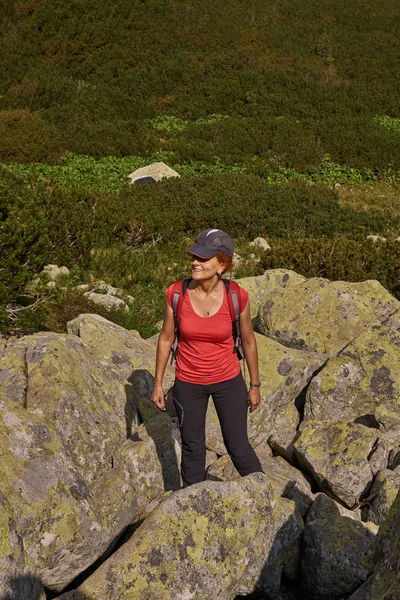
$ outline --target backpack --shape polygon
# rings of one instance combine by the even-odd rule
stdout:
[[[234,351],[238,356],[239,360],[244,359],[244,354],[241,341],[240,326],[240,314],[241,310],[240,301],[239,286],[236,282],[225,279],[222,279],[227,293],[228,301],[232,322],[232,333],[234,341]],[[191,277],[190,279],[181,280],[175,283],[173,287],[172,305],[174,320],[174,341],[170,353],[170,365],[174,364],[178,352],[179,330],[179,318],[182,305],[188,286],[191,281]]]

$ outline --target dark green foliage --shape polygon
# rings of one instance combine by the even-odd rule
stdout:
[[[269,185],[259,176],[242,174],[225,174],[216,176],[185,177],[177,181],[171,179],[155,186],[151,185],[136,187],[120,194],[119,203],[126,210],[131,210],[137,220],[144,222],[157,236],[161,235],[164,241],[168,241],[175,234],[186,232],[193,234],[209,226],[217,227],[230,232],[231,236],[251,239],[257,236],[299,237],[309,235],[331,237],[336,234],[355,236],[386,232],[397,223],[380,211],[361,213],[339,206],[337,193],[326,186],[303,183],[291,183],[284,185]]]
[[[53,125],[41,119],[39,115],[28,110],[16,110],[4,111],[0,111],[0,153],[9,160],[20,163],[31,161],[54,163],[58,161],[62,155],[62,150],[63,146],[61,136],[57,128]]]
[[[55,138],[46,153],[28,142],[22,154],[1,138],[0,157],[3,161],[55,161],[61,150],[96,156],[146,154],[171,148],[176,154],[175,162],[199,160],[214,163],[216,155],[222,163],[240,162],[252,155],[272,160],[272,164],[302,170],[318,165],[326,154],[335,162],[359,168],[399,167],[399,135],[381,125],[377,117],[398,117],[398,95],[395,84],[399,70],[396,42],[400,10],[398,0],[387,0],[383,9],[379,0],[349,2],[345,0],[281,0],[233,1],[216,5],[213,0],[188,5],[180,0],[167,3],[162,0],[146,2],[91,0],[9,0],[4,7],[0,29],[0,109],[15,115],[15,110],[29,110],[36,121],[25,127],[43,127],[43,138]],[[192,125],[175,137],[173,132],[161,134],[149,123],[154,116],[172,115],[190,123],[214,113],[230,116],[230,120]]]
[[[52,244],[48,235],[47,216],[45,207],[41,206],[41,199],[40,195],[23,187],[18,180],[4,172],[0,172],[0,304],[13,299],[17,291],[23,287],[49,260],[52,254]]]
[[[376,279],[395,296],[400,299],[400,241],[375,242],[371,240],[356,240],[338,237],[331,239],[317,239],[312,237],[292,240],[276,240],[273,246],[273,251],[265,255],[262,265],[264,269],[279,268],[293,269],[307,277],[324,277],[331,280],[362,281],[369,279]]]
[[[99,277],[135,296],[130,312],[113,312],[111,318],[150,336],[161,316],[164,286],[188,272],[184,249],[198,231],[211,225],[227,230],[244,248],[253,237],[266,236],[274,247],[263,263],[242,267],[241,276],[269,267],[287,266],[309,275],[356,280],[374,277],[400,298],[398,257],[399,213],[396,207],[390,216],[367,208],[362,212],[340,205],[334,184],[357,185],[378,181],[395,186],[399,183],[400,149],[397,79],[400,68],[397,43],[400,6],[397,0],[350,1],[346,0],[233,0],[229,3],[150,0],[69,0],[0,0],[0,161],[9,167],[0,171],[0,329],[10,325],[4,306],[15,299],[46,263],[55,262],[74,268],[70,285]],[[62,329],[69,318],[90,307],[85,299],[70,292],[50,291],[43,285],[44,302],[18,314],[13,326]],[[179,171],[182,179],[130,188],[126,183],[129,172],[156,160],[163,160]],[[388,237],[387,245],[366,242],[368,233]],[[10,175],[23,176],[23,183]]]

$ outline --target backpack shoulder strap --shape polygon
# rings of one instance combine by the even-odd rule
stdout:
[[[175,325],[179,319],[181,309],[184,297],[186,293],[189,284],[191,280],[191,278],[183,280],[180,280],[175,283],[173,287],[172,307]]]
[[[239,359],[243,358],[244,356],[241,343],[240,322],[240,314],[242,309],[240,291],[239,285],[234,281],[227,280],[223,279],[227,291],[229,308],[232,321],[232,329],[234,340],[234,350],[238,355]]]
[[[241,311],[242,311],[240,290],[239,285],[234,281],[230,281],[223,279],[227,291],[229,307],[231,315],[232,321],[235,322],[239,320]]]
[[[170,353],[171,357],[170,362],[171,366],[173,365],[176,358],[178,346],[179,336],[179,319],[183,301],[189,284],[191,280],[191,278],[183,280],[177,281],[173,286],[172,306],[174,321],[174,341]]]

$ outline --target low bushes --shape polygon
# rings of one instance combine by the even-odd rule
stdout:
[[[286,268],[291,269],[308,277],[322,277],[332,280],[361,281],[369,279],[376,279],[396,297],[400,300],[400,241],[386,241],[356,240],[336,236],[331,239],[302,238],[298,239],[277,240],[273,241],[273,250],[265,255],[261,265],[266,269],[277,268]]]

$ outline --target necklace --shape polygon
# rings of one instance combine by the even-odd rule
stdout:
[[[210,312],[215,302],[215,296],[214,294],[214,298],[211,304],[208,309],[206,305],[201,297],[199,290],[198,292],[199,288],[197,287],[195,288],[198,293],[199,298],[204,307],[204,308],[206,312],[206,316],[210,316]]]

